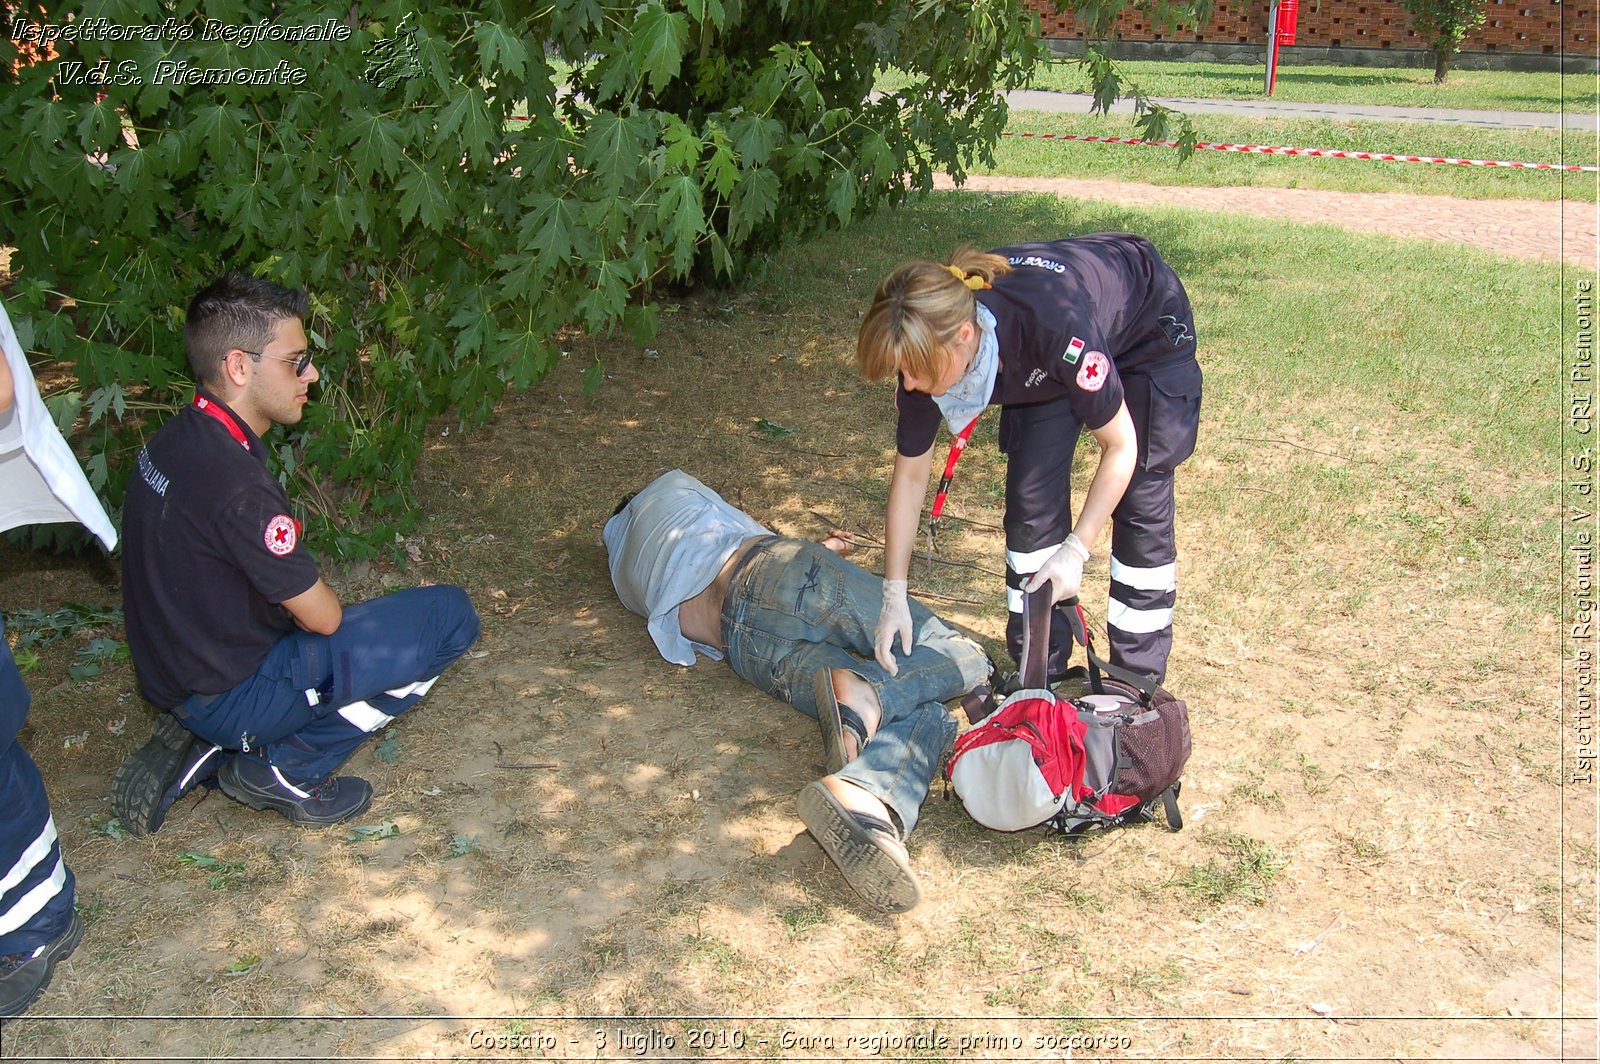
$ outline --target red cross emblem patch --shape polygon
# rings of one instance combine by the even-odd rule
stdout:
[[[1110,365],[1106,355],[1098,351],[1088,351],[1076,376],[1076,384],[1085,391],[1095,392],[1101,389],[1107,377]]]
[[[287,515],[279,515],[272,517],[267,524],[264,536],[265,545],[269,552],[278,556],[286,556],[294,551],[299,537],[300,527],[299,523]]]

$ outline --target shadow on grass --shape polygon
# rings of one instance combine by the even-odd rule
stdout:
[[[1406,673],[1431,625],[1377,601],[1350,617],[1329,602],[1393,552],[1391,496],[1406,500],[1397,533],[1416,558],[1366,581],[1384,599],[1472,603],[1434,577],[1465,581],[1490,543],[1493,580],[1541,607],[1554,592],[1491,535],[1523,501],[1504,480],[1537,464],[1538,361],[1554,339],[1514,347],[1498,323],[1532,303],[1498,274],[1530,278],[1538,268],[1482,263],[1314,229],[1045,197],[947,195],[769,256],[759,283],[680,306],[648,349],[620,340],[582,340],[537,391],[504,400],[491,424],[465,435],[430,428],[417,488],[429,519],[415,537],[421,560],[395,581],[446,580],[466,585],[485,616],[484,656],[453,667],[418,708],[395,723],[399,757],[384,763],[366,746],[349,763],[381,792],[365,822],[393,821],[397,835],[354,842],[342,831],[302,832],[216,797],[184,806],[152,840],[110,840],[88,827],[118,757],[143,740],[143,720],[81,754],[64,751],[61,737],[98,723],[132,681],[124,668],[95,690],[37,687],[34,737],[84,899],[105,908],[40,1011],[161,1017],[146,1021],[25,1020],[6,1029],[7,1045],[88,1057],[91,1050],[195,1055],[469,1051],[472,1024],[514,1038],[550,1030],[592,1052],[651,1025],[586,1017],[777,1015],[828,1018],[868,999],[881,1014],[1121,1015],[1160,1005],[1140,980],[1203,954],[1203,971],[1161,982],[1172,1012],[1202,1014],[1223,988],[1294,978],[1286,944],[1314,935],[1302,915],[1329,905],[1381,908],[1388,924],[1342,945],[1355,972],[1395,957],[1480,981],[1526,937],[1529,918],[1506,910],[1506,930],[1414,936],[1437,925],[1437,902],[1408,884],[1445,882],[1472,907],[1503,903],[1513,874],[1459,839],[1478,792],[1403,764],[1405,788],[1366,766],[1379,748],[1388,762],[1504,718],[1503,661],[1519,704],[1542,702],[1525,669],[1526,616],[1489,616],[1487,641],[1465,610],[1429,652],[1426,685]],[[819,772],[815,723],[709,661],[687,670],[668,665],[612,593],[598,531],[619,496],[676,465],[771,527],[794,536],[825,532],[813,510],[870,535],[880,530],[893,442],[891,390],[858,381],[850,362],[858,316],[879,280],[902,259],[1100,230],[1147,234],[1191,287],[1208,384],[1202,448],[1182,473],[1186,630],[1173,662],[1198,717],[1194,801],[1214,808],[1181,836],[1145,828],[1074,848],[979,830],[936,789],[910,847],[930,897],[906,918],[883,918],[860,907],[793,815],[793,794]],[[1304,798],[1278,775],[1286,805],[1267,818],[1216,805],[1236,757],[1261,765],[1304,748],[1320,752],[1338,786]],[[1373,870],[1325,895],[1321,825],[1367,825],[1404,834],[1405,868]],[[998,580],[923,566],[913,579],[947,596],[937,610],[992,636],[1004,615]],[[1309,439],[1323,449],[1372,447],[1383,474],[1279,501],[1331,463],[1301,450],[1255,448],[1262,436]],[[1004,462],[984,435],[952,492],[952,513],[993,521]],[[1549,875],[1525,841],[1543,827],[1552,787],[1519,781],[1532,798],[1496,816],[1528,867]],[[1369,977],[1384,1004],[1415,1014],[1467,1001],[1456,987]],[[1424,487],[1462,483],[1468,469],[1489,531],[1461,527],[1462,499],[1429,500]],[[1273,746],[1256,732],[1286,719],[1278,691],[1313,692],[1318,706]],[[955,557],[995,564],[1000,536],[967,529],[945,541]],[[245,869],[218,887],[177,856],[187,849]],[[0,570],[0,602],[38,577],[14,557]],[[1246,920],[1212,908],[1196,922],[1192,898],[1250,905]],[[598,358],[607,378],[595,396],[582,393],[584,369]],[[1449,755],[1488,777],[1488,761],[1468,743]],[[1285,616],[1234,623],[1268,595]],[[1404,452],[1413,442],[1445,465],[1426,474]],[[1442,359],[1465,334],[1486,358]],[[1551,542],[1549,527],[1524,523],[1517,543]],[[1347,551],[1353,528],[1378,550]],[[1291,890],[1292,912],[1263,906]],[[1379,709],[1408,729],[1398,743]],[[1277,858],[1303,836],[1292,868]],[[1339,556],[1337,580],[1315,566]]]

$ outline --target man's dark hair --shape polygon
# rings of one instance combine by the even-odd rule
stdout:
[[[622,511],[640,492],[634,491],[628,493],[622,497],[613,510],[611,516],[614,517]]]
[[[185,350],[196,382],[209,386],[219,380],[221,363],[228,351],[236,348],[259,352],[269,342],[278,321],[290,319],[303,321],[309,313],[310,301],[306,291],[288,289],[268,281],[238,273],[228,273],[218,278],[198,293],[189,303],[184,331]]]

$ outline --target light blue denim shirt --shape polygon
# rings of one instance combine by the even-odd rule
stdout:
[[[729,504],[695,478],[677,469],[658,477],[606,523],[603,533],[613,583],[620,600],[629,610],[647,618],[649,632],[664,659],[680,665],[694,665],[696,650],[713,660],[722,660],[720,651],[684,637],[679,624],[679,605],[708,588],[742,541],[754,536],[768,535],[772,532]]]

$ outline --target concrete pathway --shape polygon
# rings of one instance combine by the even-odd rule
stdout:
[[[1566,262],[1594,271],[1597,267],[1597,206],[1570,201],[1482,200],[1390,193],[1366,193],[1284,188],[1166,186],[1099,180],[972,176],[963,186],[970,192],[1039,193],[1104,200],[1132,206],[1168,205],[1342,226],[1349,229],[1469,245],[1516,258]],[[954,187],[942,174],[934,180],[936,188]]]
[[[1231,100],[1152,97],[1154,101],[1183,111],[1239,114],[1254,117],[1320,118],[1380,121],[1410,121],[1508,128],[1524,128],[1596,130],[1600,123],[1596,113],[1576,107],[1567,114],[1513,111],[1499,111],[1290,102],[1262,99]],[[1089,113],[1092,102],[1090,94],[1018,89],[1005,95],[1012,109],[1074,113]],[[1114,113],[1132,114],[1133,103],[1124,99],[1113,106]]]

